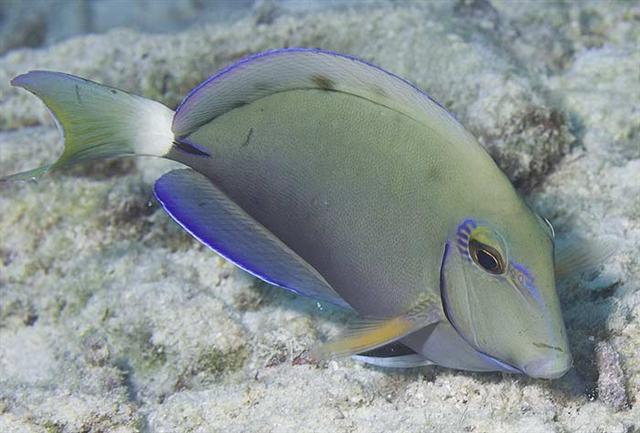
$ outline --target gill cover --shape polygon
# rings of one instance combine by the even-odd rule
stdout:
[[[483,222],[468,219],[461,222],[449,242],[441,271],[441,291],[444,309],[448,320],[461,336],[474,348],[499,364],[503,363],[534,377],[559,377],[570,367],[571,359],[568,353],[565,333],[553,280],[553,263],[551,245],[547,254],[532,247],[530,262],[538,269],[542,267],[547,272],[540,272],[542,281],[537,281],[532,271],[514,259],[508,243],[498,230]]]

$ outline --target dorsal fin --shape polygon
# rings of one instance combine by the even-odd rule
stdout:
[[[366,99],[404,114],[451,139],[475,140],[443,107],[411,83],[378,67],[353,57],[319,49],[299,48],[268,50],[241,60],[227,67],[195,87],[183,100],[177,109],[171,128],[177,137],[185,137],[217,117],[231,110],[272,94],[291,90],[314,89],[342,92]]]

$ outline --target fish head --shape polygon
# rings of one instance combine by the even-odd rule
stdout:
[[[447,241],[441,267],[441,296],[446,317],[461,337],[500,371],[520,372],[535,378],[559,378],[571,368],[572,362],[559,301],[555,287],[553,229],[543,219],[530,212],[522,217],[500,222],[500,226],[478,219],[466,218],[457,224]]]

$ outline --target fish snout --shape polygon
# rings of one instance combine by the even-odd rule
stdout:
[[[572,357],[568,354],[558,355],[554,354],[553,356],[547,356],[536,359],[526,364],[522,369],[525,374],[533,378],[550,379],[556,379],[562,377],[572,366]]]

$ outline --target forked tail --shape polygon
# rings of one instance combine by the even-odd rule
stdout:
[[[40,98],[52,112],[64,135],[64,150],[59,159],[52,164],[6,177],[0,180],[25,180],[37,178],[49,171],[61,168],[82,161],[130,155],[164,156],[171,148],[174,138],[171,126],[174,112],[160,103],[68,74],[45,71],[32,71],[12,79],[11,84],[26,89]]]

